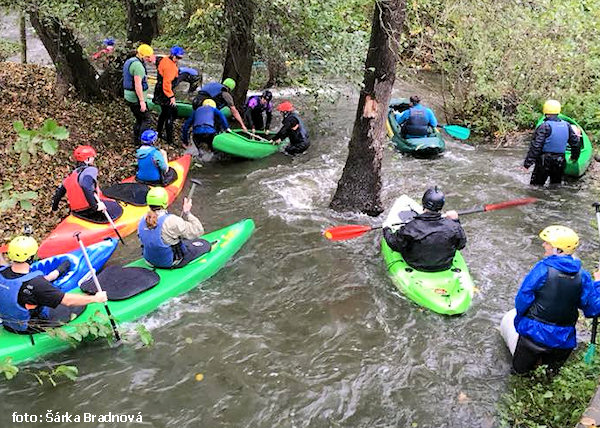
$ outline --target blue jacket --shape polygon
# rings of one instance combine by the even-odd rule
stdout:
[[[215,134],[229,128],[229,125],[227,120],[223,113],[219,110],[210,106],[199,106],[185,122],[182,128],[182,133],[181,138],[183,142],[187,142],[189,134],[190,127],[193,127],[193,134]]]
[[[395,117],[398,124],[402,124],[409,119],[411,114],[411,110],[415,109],[416,110],[420,110],[424,111],[425,117],[427,119],[428,125],[434,128],[438,126],[438,122],[433,111],[429,108],[424,107],[420,104],[417,104],[412,107],[406,110],[401,113],[396,113]],[[408,133],[407,136],[411,136]]]
[[[162,268],[169,268],[173,265],[174,257],[174,253],[172,247],[164,243],[161,235],[164,222],[169,215],[170,214],[164,214],[158,217],[157,226],[153,229],[147,228],[145,216],[140,222],[138,228],[138,235],[143,247],[143,258],[155,267]]]
[[[543,287],[548,276],[548,266],[552,267],[562,272],[573,274],[581,271],[581,295],[578,307],[583,310],[585,317],[591,317],[600,315],[600,293],[596,290],[597,283],[594,283],[589,273],[581,268],[581,261],[569,255],[564,256],[552,255],[538,262],[525,277],[515,298],[515,306],[517,313],[514,323],[518,333],[526,336],[539,344],[550,348],[571,349],[576,348],[576,331],[574,326],[559,326],[544,323],[525,316],[528,310],[536,298],[536,291]]]
[[[28,323],[30,319],[30,314],[28,310],[18,304],[18,296],[23,283],[43,274],[41,271],[34,271],[20,277],[13,279],[7,279],[0,272],[0,318],[4,325],[16,331],[26,331],[28,328]],[[46,317],[48,313],[48,308],[45,308],[43,313]],[[0,271],[1,272],[10,267],[3,267]]]
[[[143,145],[138,148],[136,153],[137,163],[137,169],[136,178],[140,181],[152,182],[161,180],[161,173],[165,173],[169,168],[166,160],[157,148],[147,145]]]

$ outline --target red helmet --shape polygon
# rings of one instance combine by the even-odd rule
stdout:
[[[74,150],[73,155],[76,160],[82,162],[86,161],[89,157],[94,157],[98,154],[97,153],[93,147],[89,146],[85,145],[87,146],[79,146]]]
[[[277,110],[281,112],[290,112],[294,110],[294,108],[293,104],[289,101],[284,101],[277,106]]]

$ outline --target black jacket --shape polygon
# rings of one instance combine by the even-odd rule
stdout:
[[[555,114],[547,117],[543,123],[535,130],[534,137],[530,145],[530,147],[524,162],[524,167],[528,168],[541,158],[545,141],[551,135],[551,128],[547,121],[557,121],[559,120]],[[580,140],[581,140],[573,130],[571,126],[569,126],[569,135],[568,144],[571,149],[571,158],[574,162],[579,158],[581,147]]]
[[[465,247],[467,238],[459,222],[441,217],[441,213],[427,211],[415,217],[415,218],[395,232],[387,227],[383,229],[384,238],[391,249],[401,253],[407,263],[415,269],[432,272],[445,270],[451,267],[455,252]]]

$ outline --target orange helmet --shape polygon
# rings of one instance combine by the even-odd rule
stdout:
[[[87,159],[91,157],[96,157],[97,153],[93,147],[87,145],[85,146],[80,146],[76,147],[73,153],[74,158],[78,161],[83,162],[87,160]]]
[[[294,110],[294,108],[293,104],[289,101],[284,101],[277,106],[277,110],[281,112],[290,112]]]

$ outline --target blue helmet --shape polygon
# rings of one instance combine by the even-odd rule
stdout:
[[[107,38],[103,40],[103,44],[107,46],[114,46],[115,42],[116,41],[112,38]]]
[[[158,138],[158,133],[151,129],[147,129],[149,130],[145,130],[141,135],[141,138],[142,144],[153,145],[154,143]]]
[[[176,45],[171,48],[170,53],[173,56],[181,57],[185,54],[185,50],[181,47]]]

